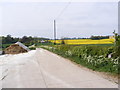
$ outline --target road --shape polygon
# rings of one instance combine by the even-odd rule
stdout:
[[[27,53],[24,54],[7,56],[4,58],[4,62],[6,60],[7,62],[2,63],[2,71],[3,73],[1,79],[2,84],[2,88],[118,88],[118,84],[116,84],[103,78],[96,74],[82,68],[74,64],[70,61],[61,57],[46,50],[40,48],[38,49],[31,53],[31,52],[27,54]]]

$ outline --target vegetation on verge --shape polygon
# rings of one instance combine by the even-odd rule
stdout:
[[[118,34],[114,33],[115,35],[115,43],[112,45],[107,45],[109,46],[105,45],[81,45],[77,46],[64,44],[66,43],[62,40],[62,41],[61,45],[56,45],[46,46],[42,46],[42,48],[44,48],[50,51],[69,59],[77,63],[78,64],[80,64],[89,68],[93,70],[95,70],[105,72],[109,72],[113,74],[118,74],[120,73],[119,69],[120,70],[119,62],[120,60],[120,36]]]
[[[37,47],[41,46],[41,47],[53,52],[71,60],[77,63],[87,67],[94,70],[106,72],[110,72],[116,74],[118,74],[120,69],[119,60],[120,62],[120,36],[116,33],[114,32],[115,39],[108,39],[108,37],[91,37],[94,39],[85,39],[67,40],[63,40],[65,39],[60,40],[56,40],[56,44],[52,44],[54,43],[54,40],[45,40],[48,42],[39,42],[40,38],[36,38],[26,37],[24,36],[23,38],[19,39],[22,42],[27,46],[29,46],[35,44],[35,47],[30,47],[31,50],[33,50]],[[8,47],[11,43],[6,44],[5,42],[6,38],[3,43],[2,48],[4,48]],[[10,36],[5,37],[9,40],[11,40],[10,37]],[[17,40],[16,37],[15,40]],[[103,39],[104,38],[106,39]]]
[[[118,62],[119,58],[115,58],[115,57],[110,58],[108,57],[111,52],[114,52],[114,47],[112,46],[87,46],[89,45],[83,46],[78,46],[62,45],[58,45],[60,46],[42,47],[57,54],[70,59],[78,64],[80,64],[94,70],[106,72],[109,72],[117,74],[118,72]]]

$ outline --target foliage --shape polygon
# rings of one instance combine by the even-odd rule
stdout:
[[[116,32],[115,34],[115,31],[113,32],[115,36],[115,48],[114,55],[115,59],[117,56],[119,60],[118,61],[120,64],[120,34],[119,36]],[[119,69],[118,73],[120,74],[120,65],[118,65],[118,71]]]
[[[36,37],[28,36],[24,36],[21,38],[17,38],[10,36],[12,35],[8,35],[6,36],[2,36],[0,37],[0,41],[2,41],[2,44],[10,44],[15,43],[19,41],[27,45],[27,46],[39,43],[41,43],[42,39],[43,40],[46,42],[48,42],[49,38],[44,38]]]
[[[65,41],[63,40],[62,39],[61,44],[65,44]]]
[[[91,36],[90,39],[95,40],[105,39],[109,39],[109,36]]]
[[[17,42],[19,39],[20,38],[14,38],[10,35],[5,36],[7,37],[2,36],[2,44],[9,44]]]
[[[120,58],[120,35],[116,34],[118,33],[113,32],[115,35],[115,52],[116,56],[119,56]]]
[[[28,49],[32,50],[36,50],[36,48],[34,47],[32,47]]]
[[[112,46],[98,46],[92,45],[78,46],[62,45],[57,45],[53,46],[49,46],[45,47],[44,48],[64,57],[70,58],[73,61],[77,63],[85,66],[94,70],[108,72],[114,73],[118,73],[118,63],[119,57],[115,58],[108,58],[108,55],[112,52],[114,52],[114,47]]]
[[[3,50],[11,45],[12,44],[2,44],[2,48]]]
[[[24,43],[28,43],[32,41],[34,39],[30,36],[31,37],[23,36],[20,40],[20,42]]]

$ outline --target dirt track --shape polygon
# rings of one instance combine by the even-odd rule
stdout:
[[[96,74],[81,68],[67,60],[56,55],[46,50],[42,49],[38,49],[32,53],[26,54],[28,53],[12,56],[7,56],[3,59],[5,60],[10,59],[10,61],[6,63],[6,62],[2,64],[2,75],[1,79],[3,89],[4,88],[118,88],[118,84],[116,84],[105,79],[101,77]],[[16,57],[20,56],[19,57],[19,58]]]

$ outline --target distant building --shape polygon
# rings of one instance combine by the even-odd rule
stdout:
[[[45,40],[41,40],[41,43],[45,43]]]
[[[115,36],[109,36],[109,39],[115,39]]]

